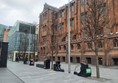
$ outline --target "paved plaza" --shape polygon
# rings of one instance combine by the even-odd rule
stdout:
[[[6,68],[0,68],[0,83],[24,83],[21,79],[14,74],[9,70]]]
[[[35,66],[24,65],[23,62],[14,62],[8,61],[8,68],[6,69],[0,69],[0,83],[118,83],[118,69],[117,69],[118,67],[110,67],[106,68],[101,66],[100,69],[101,79],[97,79],[95,78],[96,74],[95,71],[95,67],[90,65],[90,66],[92,69],[92,77],[86,78],[77,76],[73,74],[74,71],[76,66],[78,65],[80,68],[80,65],[78,64],[71,64],[71,72],[69,75],[68,70],[68,65],[66,63],[62,63],[62,69],[66,70],[64,71],[66,72],[56,72],[52,70],[49,69],[49,70],[44,69],[40,68],[38,68]],[[39,63],[43,63],[41,62],[36,62]],[[77,70],[79,71],[79,67]]]

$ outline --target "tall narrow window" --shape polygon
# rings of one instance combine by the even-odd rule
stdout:
[[[47,12],[43,14],[43,20],[46,20],[48,16],[47,13]]]
[[[100,40],[98,43],[98,48],[102,48],[103,46],[103,44]]]
[[[74,48],[73,44],[71,44],[71,48],[73,51]]]
[[[66,46],[64,44],[64,50],[66,50]]]
[[[45,57],[45,47],[43,47],[43,53]]]
[[[88,49],[91,49],[92,47],[92,43],[88,42],[90,43],[87,43],[88,47]]]
[[[64,29],[64,23],[60,23],[60,29]]]
[[[70,21],[70,25],[72,29],[74,26],[74,18],[71,18]]]
[[[113,41],[113,43],[114,47],[118,47],[118,39],[116,37]]]
[[[78,43],[77,46],[78,49],[82,48],[81,47],[80,43]]]
[[[41,46],[41,56],[43,52],[43,51]]]
[[[61,46],[59,46],[59,50],[61,50]]]
[[[73,38],[74,41],[76,39],[76,35],[74,35]]]
[[[73,14],[74,11],[74,2],[71,6],[71,10]]]
[[[62,17],[64,17],[64,9],[62,12]]]
[[[64,17],[64,13],[65,15],[64,10],[63,8],[61,11],[60,9],[59,17]]]

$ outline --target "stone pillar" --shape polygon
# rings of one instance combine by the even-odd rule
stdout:
[[[13,61],[16,61],[16,52],[14,50],[13,57]]]

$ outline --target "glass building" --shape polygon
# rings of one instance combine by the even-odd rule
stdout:
[[[14,61],[16,61],[16,58],[20,58],[18,59],[23,60],[27,55],[28,60],[29,59],[33,57],[34,54],[35,56],[36,49],[37,35],[35,33],[36,26],[34,24],[22,22],[21,21],[17,21],[14,27],[13,26],[9,32],[8,36],[9,48],[9,54],[10,58]]]

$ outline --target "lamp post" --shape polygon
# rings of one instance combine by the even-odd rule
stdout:
[[[31,55],[30,51],[31,53],[31,27],[30,25],[29,37],[29,57],[28,55],[29,60],[32,58],[30,57]]]
[[[68,73],[71,73],[71,69],[70,60],[70,0],[68,0]]]

